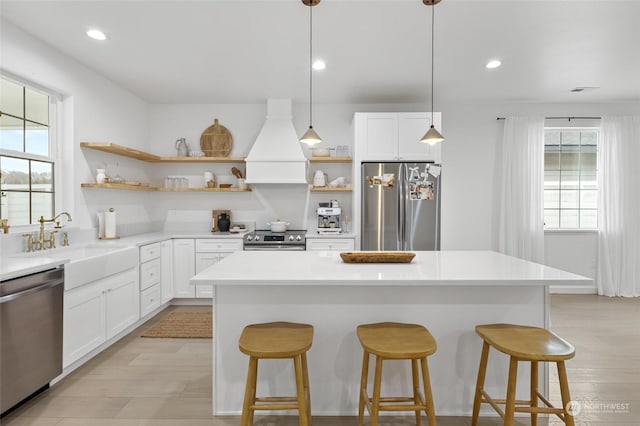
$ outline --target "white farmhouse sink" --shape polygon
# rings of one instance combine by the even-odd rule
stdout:
[[[64,265],[65,273],[65,291],[134,267],[138,264],[138,248],[129,246],[107,243],[96,243],[82,246],[65,247],[21,255],[27,257],[40,256],[55,259],[66,259],[70,261]]]

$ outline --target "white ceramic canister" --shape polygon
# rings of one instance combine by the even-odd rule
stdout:
[[[99,184],[101,184],[105,182],[106,175],[105,173],[105,169],[97,169],[96,171],[97,173],[96,178],[96,182]]]

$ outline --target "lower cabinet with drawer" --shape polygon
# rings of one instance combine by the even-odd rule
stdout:
[[[141,316],[145,316],[161,305],[162,301],[162,291],[161,286],[159,283],[152,286],[141,291],[140,296],[140,312]]]
[[[353,238],[307,238],[306,243],[306,249],[309,251],[351,251],[355,250],[355,242]]]
[[[140,259],[140,265],[139,269],[140,273],[140,315],[144,316],[161,306],[162,302],[161,287],[160,283],[161,279],[161,243],[157,242],[141,246],[139,255]]]
[[[238,239],[197,239],[195,244],[196,256],[196,274],[202,271],[208,267],[218,262],[233,252],[242,250],[242,241]],[[213,290],[211,285],[206,285],[198,284],[196,287],[196,297],[209,298],[213,298]]]

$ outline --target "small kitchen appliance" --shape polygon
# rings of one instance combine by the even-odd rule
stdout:
[[[317,227],[318,234],[336,234],[342,232],[341,221],[341,207],[317,207],[317,214],[318,218]]]
[[[306,230],[288,230],[284,232],[273,232],[270,230],[257,230],[246,235],[243,240],[243,249],[246,251],[279,251],[283,250],[296,251],[302,251],[306,250]]]

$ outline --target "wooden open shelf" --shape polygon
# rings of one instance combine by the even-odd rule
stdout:
[[[157,189],[157,191],[164,192],[251,192],[250,188],[243,190],[234,187],[228,188],[166,188],[162,187]]]
[[[125,190],[144,191],[157,191],[156,187],[149,186],[135,185],[120,183],[104,183],[100,184],[96,183],[82,183],[80,187],[85,188],[111,189]]]
[[[241,190],[237,188],[170,188],[135,185],[115,183],[105,183],[101,184],[95,183],[81,183],[81,188],[110,189],[123,190],[146,191],[171,192],[251,192],[251,189]]]
[[[309,160],[312,163],[351,163],[353,158],[349,157],[333,157],[329,156],[327,157],[310,157]]]
[[[245,157],[164,157],[131,148],[108,142],[81,142],[81,147],[92,149],[122,156],[148,162],[159,163],[240,163],[245,161]]]
[[[310,187],[310,191],[315,192],[351,192],[353,187]]]

